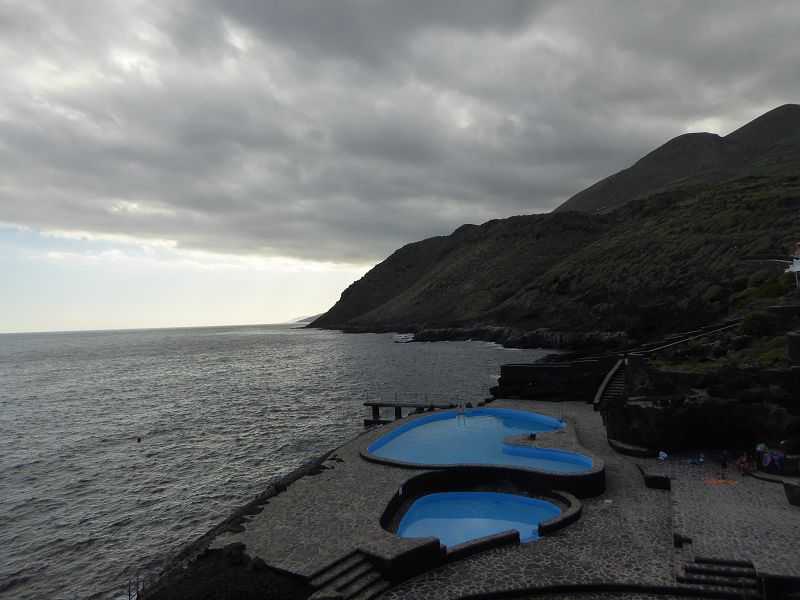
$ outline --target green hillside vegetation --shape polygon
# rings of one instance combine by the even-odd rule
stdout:
[[[523,282],[535,281],[551,267],[596,239],[605,231],[605,220],[577,214],[561,215],[539,215],[492,221],[474,228],[431,267],[388,301],[377,306],[353,319],[350,325],[374,328],[384,323],[393,328],[415,327],[422,323],[457,326],[482,318],[493,308],[515,294]],[[380,287],[384,282],[379,280],[380,272],[370,273],[362,280],[364,288]],[[406,272],[423,270],[412,264],[407,266]],[[397,257],[388,259],[394,264]]]
[[[414,330],[437,327],[503,326],[521,330],[548,329],[556,331],[597,332],[625,332],[630,338],[639,339],[696,325],[734,314],[743,314],[794,289],[793,278],[782,276],[781,264],[742,262],[749,256],[767,254],[787,255],[800,236],[800,106],[790,104],[770,112],[722,139],[706,133],[680,137],[647,156],[628,170],[637,175],[626,191],[623,178],[589,188],[552,213],[516,217],[461,227],[451,234],[404,246],[348,288],[334,307],[311,326],[363,330]],[[608,202],[607,189],[617,190],[619,201]],[[669,180],[665,173],[679,174],[680,180]],[[697,150],[699,158],[681,154]],[[654,183],[646,192],[648,178]]]
[[[787,254],[800,232],[800,175],[785,176],[749,176],[722,183],[693,186],[655,194],[627,204],[612,213],[621,223],[592,244],[557,263],[532,286],[511,298],[497,311],[500,316],[537,312],[552,324],[580,329],[616,329],[628,331],[635,337],[649,336],[665,329],[701,324],[746,307],[757,299],[781,296],[787,289],[787,279],[778,279],[782,266],[777,264],[767,271],[741,261],[745,257],[758,254]],[[754,273],[761,271],[763,280],[749,280]],[[566,307],[572,317],[558,316]]]

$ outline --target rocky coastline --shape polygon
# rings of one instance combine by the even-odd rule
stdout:
[[[260,513],[270,500],[283,492],[293,483],[305,477],[319,474],[325,467],[325,462],[336,449],[332,450],[311,459],[286,475],[274,478],[268,481],[263,492],[246,504],[233,511],[230,516],[200,537],[183,548],[160,568],[160,574],[154,582],[137,591],[137,600],[190,600],[198,598],[211,598],[237,600],[304,600],[314,591],[306,581],[293,574],[268,566],[259,558],[249,556],[242,544],[232,544],[224,548],[216,549],[210,547],[213,540],[223,534],[241,531],[245,522],[254,515]]]
[[[461,326],[437,326],[402,323],[379,326],[363,326],[343,325],[339,327],[330,327],[346,333],[384,333],[413,334],[413,342],[468,341],[483,341],[496,343],[508,348],[523,348],[527,349],[548,348],[564,351],[590,352],[595,351],[612,351],[633,346],[635,342],[623,331],[563,331],[546,328],[529,329],[483,323],[478,323]]]

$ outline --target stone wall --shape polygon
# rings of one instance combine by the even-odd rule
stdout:
[[[791,413],[785,406],[772,402],[741,402],[736,400],[712,398],[699,394],[693,397],[679,396],[655,396],[646,398],[632,398],[625,402],[609,408],[603,415],[609,437],[628,443],[660,450],[680,450],[706,448],[753,449],[756,443],[765,442],[776,447],[781,440],[800,436],[800,415]]]
[[[618,359],[614,358],[547,364],[514,364],[502,365],[498,385],[490,390],[493,397],[499,398],[544,399],[571,400],[588,402],[592,401],[597,390],[609,370]]]
[[[790,360],[796,364],[800,364],[800,331],[796,331],[787,333],[787,339],[788,353]]]

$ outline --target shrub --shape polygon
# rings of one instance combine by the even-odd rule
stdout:
[[[702,296],[704,303],[709,304],[721,299],[723,292],[724,291],[722,287],[715,285],[710,285],[705,291]]]
[[[742,291],[748,287],[748,275],[737,275],[732,279],[731,284],[732,288],[736,291]]]
[[[729,304],[735,307],[741,307],[746,305],[751,298],[756,292],[756,288],[745,288],[747,289],[735,293],[730,296],[728,300]]]
[[[748,287],[758,287],[767,282],[773,279],[773,273],[767,270],[760,270],[751,274],[748,279]]]
[[[754,295],[757,298],[774,298],[782,296],[787,293],[792,289],[780,281],[772,281],[759,287]]]
[[[766,312],[759,311],[751,313],[745,317],[737,329],[738,333],[746,335],[759,336],[768,335],[773,332],[778,320],[776,315]]]

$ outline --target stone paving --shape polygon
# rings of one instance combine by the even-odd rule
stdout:
[[[516,596],[516,600],[596,600],[599,598],[606,600],[684,600],[688,597],[697,597],[695,596],[683,596],[671,594],[642,593],[628,592],[604,592],[602,593],[593,592],[589,593],[551,594],[525,595]]]
[[[606,462],[606,492],[603,496],[583,500],[583,513],[578,521],[553,535],[525,545],[509,546],[481,553],[425,573],[386,592],[380,599],[457,598],[467,595],[531,587],[547,588],[551,586],[612,583],[623,584],[675,585],[670,501],[668,492],[646,488],[634,461],[613,452],[607,444],[600,416],[590,405],[579,403],[549,403],[525,401],[496,401],[492,406],[526,409],[553,416],[561,410],[566,420],[577,421],[576,430],[579,444]]]
[[[366,461],[359,455],[359,451],[387,432],[387,427],[368,431],[337,450],[325,464],[325,469],[317,475],[304,477],[290,485],[285,491],[271,498],[260,513],[249,518],[244,524],[244,532],[223,534],[215,539],[209,547],[220,548],[232,542],[244,542],[249,556],[261,558],[269,565],[307,577],[344,555],[359,548],[372,550],[389,558],[422,544],[419,540],[399,538],[382,529],[378,521],[387,505],[399,487],[410,477],[423,471],[392,467]]]
[[[536,445],[552,440],[554,445],[575,450],[575,437],[582,448],[606,462],[606,493],[600,497],[583,499],[582,518],[564,529],[530,544],[506,546],[474,555],[427,572],[389,590],[379,597],[384,600],[460,597],[483,593],[529,588],[545,591],[560,586],[599,585],[640,585],[678,589],[675,577],[682,567],[682,560],[696,556],[753,560],[759,572],[800,576],[800,563],[794,547],[800,538],[800,509],[789,505],[779,484],[739,477],[737,487],[707,484],[705,479],[715,476],[713,465],[698,466],[673,458],[666,462],[622,456],[609,448],[600,416],[589,404],[501,400],[491,406],[529,410],[555,416],[560,412],[575,432],[537,436]],[[400,468],[366,461],[358,453],[398,424],[370,430],[336,451],[321,473],[300,479],[265,504],[261,512],[248,518],[241,533],[223,533],[210,546],[222,547],[232,542],[244,542],[248,555],[263,559],[268,565],[308,577],[335,560],[358,548],[389,558],[426,543],[422,540],[399,538],[381,529],[378,519],[401,484],[425,470]],[[672,491],[647,488],[637,464],[648,472],[673,477]],[[601,596],[626,600],[677,597],[627,592],[607,592]],[[673,531],[693,539],[677,556],[673,544]],[[573,595],[569,598],[601,597],[595,593]],[[535,597],[562,598],[558,594]]]
[[[688,456],[672,456],[666,461],[660,462],[654,459],[639,459],[647,473],[666,475],[671,477],[673,522],[675,532],[692,538],[692,544],[686,549],[695,556],[740,560],[751,560],[759,574],[800,576],[800,553],[797,549],[800,539],[800,507],[789,505],[782,484],[771,482],[740,474],[735,467],[726,469],[724,480],[735,484],[709,483],[720,480],[715,455],[710,455],[702,465],[691,464]]]

